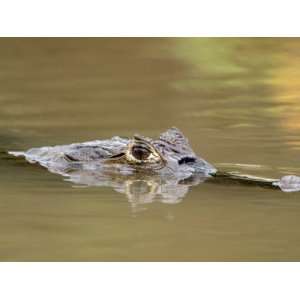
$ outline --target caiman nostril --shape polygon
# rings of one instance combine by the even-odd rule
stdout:
[[[193,163],[197,160],[195,158],[191,157],[185,157],[181,158],[178,162],[179,166],[180,165],[188,163]]]

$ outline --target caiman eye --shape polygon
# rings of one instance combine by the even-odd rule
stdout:
[[[132,155],[133,155],[135,159],[142,161],[147,159],[150,156],[151,152],[146,148],[142,146],[137,145],[132,148]]]

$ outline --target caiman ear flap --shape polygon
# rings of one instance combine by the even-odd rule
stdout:
[[[195,155],[190,145],[189,144],[188,140],[179,129],[175,127],[172,127],[165,132],[161,134],[159,139],[164,142],[168,144],[183,153],[191,155]]]

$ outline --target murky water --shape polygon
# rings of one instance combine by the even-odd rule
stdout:
[[[148,136],[155,136],[171,126],[178,126],[189,139],[195,151],[220,169],[238,171],[258,176],[277,177],[288,174],[300,174],[300,39],[144,39],[0,39],[0,188],[0,260],[61,261],[192,261],[217,260],[300,260],[300,193],[287,193],[256,187],[224,184],[204,183],[193,187],[177,201],[172,202],[151,199],[151,184],[145,186],[144,194],[132,197],[139,182],[128,182],[128,191],[121,193],[109,187],[79,187],[42,168],[8,156],[6,150],[25,150],[33,147],[62,144],[119,136],[131,136],[136,132]]]

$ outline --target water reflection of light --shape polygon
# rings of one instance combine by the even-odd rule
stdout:
[[[272,73],[271,82],[274,96],[273,99],[275,105],[273,108],[273,112],[278,119],[279,126],[284,132],[284,140],[290,149],[298,151],[300,150],[300,139],[299,135],[300,123],[300,39],[284,39],[281,50],[278,67],[275,72]]]
[[[192,108],[187,117],[198,121],[205,120],[205,124],[218,128],[239,129],[243,137],[246,127],[257,133],[255,128],[259,128],[259,134],[264,132],[263,137],[270,136],[270,132],[273,132],[273,137],[280,136],[282,141],[294,149],[300,149],[300,140],[298,136],[294,136],[300,128],[300,39],[257,38],[251,39],[246,38],[220,39],[210,38],[206,39],[176,39],[174,50],[174,55],[188,67],[185,77],[180,81],[174,83],[174,88],[178,91],[190,96],[189,102]]]
[[[300,58],[300,40],[298,50],[294,52],[295,44],[287,45],[288,51],[288,55],[284,54],[282,57],[282,62],[281,67],[276,70],[276,73],[273,74],[272,82],[275,93],[275,101],[281,104],[281,110],[279,111],[280,119],[280,124],[284,129],[291,130],[300,130]]]

